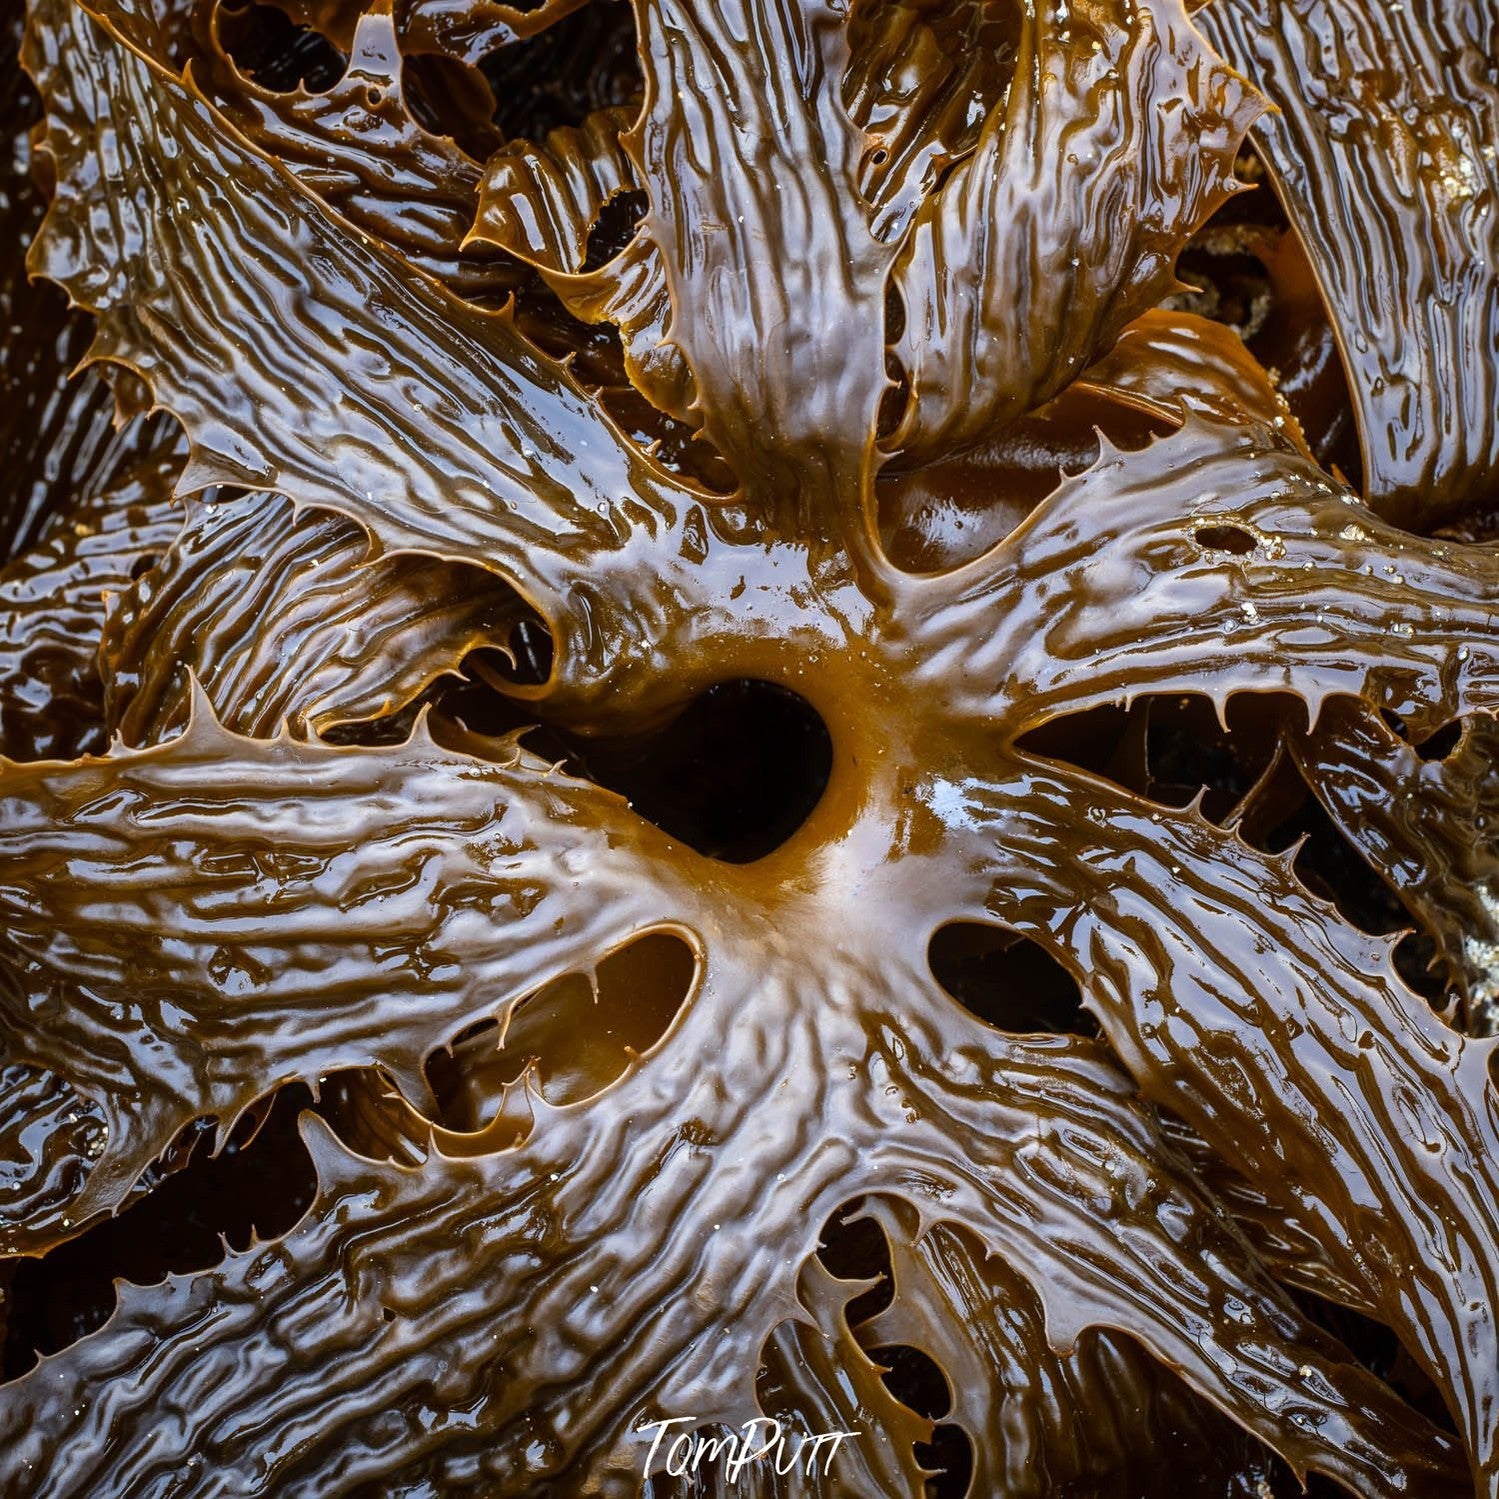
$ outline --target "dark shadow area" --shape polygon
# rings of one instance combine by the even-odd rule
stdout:
[[[707,855],[731,863],[747,863],[767,855],[786,841],[809,816],[825,789],[832,766],[832,742],[819,716],[803,699],[783,687],[759,681],[737,681],[716,686],[698,698],[669,726],[639,742],[599,741],[574,745],[574,753],[590,778],[626,797],[633,809],[667,833]]]
[[[604,206],[589,232],[583,268],[585,272],[597,270],[623,251],[634,236],[648,208],[648,197],[643,191],[629,191],[615,194]]]
[[[297,25],[275,6],[257,3],[234,9],[226,7],[219,12],[220,40],[239,70],[262,87],[273,92],[290,92],[301,86],[314,93],[326,90],[343,77],[348,60],[332,43],[316,31]]]
[[[863,1203],[861,1199],[843,1205],[832,1214],[824,1224],[816,1254],[824,1268],[839,1279],[874,1283],[850,1302],[844,1312],[850,1328],[856,1328],[888,1307],[893,1295],[892,1261],[884,1232],[873,1219],[858,1216]]]
[[[1275,372],[1276,383],[1321,464],[1341,472],[1356,490],[1361,490],[1362,460],[1346,377],[1320,289],[1298,235],[1292,230],[1263,163],[1252,145],[1245,143],[1234,165],[1235,179],[1253,190],[1228,196],[1178,257],[1177,271],[1186,289],[1168,298],[1164,306],[1219,322],[1237,332],[1262,366]]]
[[[1265,853],[1278,854],[1301,842],[1293,867],[1298,880],[1355,926],[1374,935],[1408,931],[1395,950],[1395,965],[1405,983],[1439,1009],[1447,1003],[1450,983],[1431,937],[1420,931],[1392,888],[1334,822],[1297,768],[1286,746],[1308,726],[1303,704],[1284,695],[1242,693],[1229,700],[1223,724],[1209,699],[1195,694],[1143,697],[1128,709],[1102,708],[1056,718],[1023,737],[1020,748],[1098,775],[1164,808],[1183,809],[1200,796],[1202,815],[1221,826],[1233,821],[1239,836]],[[1461,734],[1461,723],[1443,726],[1417,749],[1433,759],[1451,752]],[[1407,738],[1403,722],[1386,714],[1391,730]],[[1235,539],[1223,538],[1231,551]]]
[[[1393,952],[1395,967],[1407,986],[1438,1008],[1447,1003],[1448,978],[1433,939],[1412,925],[1414,920],[1388,883],[1378,874],[1327,813],[1318,799],[1308,791],[1296,812],[1270,830],[1265,841],[1269,850],[1278,852],[1304,839],[1292,866],[1298,880],[1314,894],[1332,903],[1346,920],[1363,931],[1380,935],[1407,931]]]
[[[1459,718],[1449,722],[1429,735],[1414,746],[1417,753],[1422,760],[1428,762],[1443,760],[1449,757],[1457,748],[1464,734],[1466,720]]]
[[[1278,695],[1245,693],[1228,701],[1225,726],[1210,699],[1198,694],[1151,695],[1139,698],[1128,708],[1102,707],[1057,717],[1022,737],[1019,748],[1108,779],[1137,795],[1167,807],[1183,808],[1201,794],[1203,815],[1220,824],[1262,790],[1273,798],[1282,789],[1266,781],[1287,729],[1305,726],[1305,712],[1299,701]],[[1305,793],[1302,787],[1292,799],[1297,802]]]
[[[636,31],[631,8],[624,0],[596,0],[558,21],[530,39],[513,42],[489,54],[479,65],[497,100],[494,119],[507,138],[541,139],[552,129],[581,123],[593,110],[633,103],[643,93],[643,77],[636,49]]]
[[[939,929],[929,945],[928,958],[933,975],[946,992],[978,1019],[1008,1033],[1027,1034],[1043,1032],[1091,1037],[1099,1035],[1098,1022],[1082,1005],[1081,989],[1070,973],[1037,943],[1003,927],[981,922],[953,922]]]
[[[587,738],[551,728],[536,728],[524,741],[534,753],[563,763],[566,770],[623,795],[634,811],[675,838],[711,858],[743,864],[765,856],[785,842],[809,816],[825,790],[832,766],[832,742],[820,717],[800,696],[778,685],[756,680],[739,680],[714,686],[691,702],[674,720],[646,734],[627,738]],[[476,734],[494,736],[536,724],[536,712],[481,683],[447,693],[442,711]],[[514,669],[489,651],[481,668],[493,678],[520,681],[544,680],[550,669],[550,641],[543,630],[522,623],[511,636]]]
[[[297,1116],[313,1102],[309,1088],[299,1083],[282,1089],[269,1104],[243,1119],[217,1158],[209,1155],[211,1129],[190,1129],[175,1149],[180,1169],[158,1173],[152,1187],[114,1217],[102,1221],[38,1259],[19,1261],[9,1293],[10,1313],[4,1334],[3,1375],[7,1380],[23,1374],[41,1355],[63,1349],[102,1326],[116,1307],[115,1279],[141,1285],[155,1284],[170,1274],[207,1270],[223,1261],[225,1239],[232,1249],[244,1249],[255,1235],[267,1239],[287,1232],[311,1204],[316,1184],[311,1159],[297,1131]]]
[[[495,100],[486,78],[478,69],[448,57],[432,54],[404,55],[401,70],[402,93],[411,115],[430,134],[448,137],[469,156],[482,164],[503,142],[503,136],[490,121],[495,109]]]
[[[951,1391],[946,1378],[935,1360],[917,1348],[907,1345],[881,1345],[867,1350],[871,1359],[883,1369],[882,1381],[895,1398],[922,1417],[936,1422],[951,1412],[953,1403]]]
[[[926,1483],[926,1499],[965,1499],[969,1494],[974,1465],[973,1443],[965,1430],[953,1423],[936,1425],[931,1443],[916,1443],[914,1450],[917,1460],[934,1475]]]
[[[1411,1357],[1390,1328],[1357,1311],[1323,1299],[1311,1293],[1292,1289],[1289,1293],[1311,1320],[1340,1341],[1359,1364],[1390,1385],[1407,1403],[1441,1429],[1457,1436],[1457,1427],[1437,1387]]]
[[[1005,423],[975,445],[933,463],[909,467],[898,453],[879,473],[876,486],[882,540],[893,564],[915,573],[938,572],[970,562],[998,544],[1068,479],[1095,464],[1101,454],[1100,432],[1119,450],[1139,450],[1171,427],[1089,390],[1071,387],[1035,411]],[[882,406],[881,429],[888,434],[900,421],[902,397],[910,394],[899,370],[891,372],[897,382]]]

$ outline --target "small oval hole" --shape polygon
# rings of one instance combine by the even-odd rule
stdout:
[[[989,923],[961,921],[947,924],[933,936],[927,956],[933,974],[944,990],[976,1018],[1012,1034],[1054,1033],[1093,1037],[1099,1034],[1098,1022],[1083,1006],[1082,992],[1073,976],[1037,943],[1007,928]]]
[[[1205,549],[1239,555],[1248,555],[1254,551],[1257,542],[1250,532],[1235,526],[1210,526],[1198,528],[1194,533],[1195,541]]]

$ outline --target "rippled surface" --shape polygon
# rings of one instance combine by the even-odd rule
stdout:
[[[6,241],[13,388],[57,415],[14,428],[7,532],[24,543],[0,576],[0,1449],[5,1491],[20,1494],[728,1494],[722,1465],[650,1452],[649,1421],[712,1438],[765,1414],[795,1433],[858,1432],[794,1491],[867,1496],[1275,1496],[1322,1484],[1361,1496],[1499,1494],[1499,1131],[1494,772],[1499,561],[1487,536],[1499,267],[1489,222],[1496,98],[1484,8],[1437,0],[1374,16],[1349,1],[1077,0],[1038,13],[982,0],[553,1],[524,11],[476,0],[233,6],[222,0],[33,0],[25,54],[46,118]],[[73,299],[16,306],[18,256],[52,194],[29,266]],[[73,384],[27,349],[88,336],[92,358]],[[101,446],[109,371],[129,425]],[[765,1495],[793,1491],[763,1463],[740,1476]]]

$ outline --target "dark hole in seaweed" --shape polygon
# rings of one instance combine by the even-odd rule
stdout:
[[[973,1444],[965,1430],[955,1424],[943,1423],[936,1426],[931,1442],[915,1444],[914,1454],[923,1467],[934,1472],[925,1485],[925,1499],[967,1499],[972,1481],[974,1462]]]
[[[502,1112],[514,1122],[517,1136],[527,1133],[532,1119],[529,1103],[514,1092],[517,1081],[529,1071],[531,1085],[549,1104],[560,1106],[589,1097],[616,1081],[626,1070],[632,1057],[645,1054],[661,1040],[685,1002],[696,973],[696,956],[681,936],[659,931],[643,935],[601,960],[594,975],[568,974],[549,982],[522,1001],[512,1014],[502,1049],[498,1021],[486,1020],[466,1029],[449,1045],[430,1054],[425,1073],[438,1104],[438,1123],[453,1131],[474,1132],[488,1127]]]
[[[1072,714],[1058,715],[1023,735],[1016,746],[1029,753],[1070,764],[1094,774],[1106,774],[1130,720],[1125,709],[1107,705]]]
[[[724,862],[745,863],[763,857],[785,842],[809,816],[825,789],[832,767],[832,743],[822,719],[802,697],[776,684],[746,678],[717,685],[691,701],[676,718],[646,735],[596,740],[544,727],[526,735],[525,745],[538,755],[564,762],[567,770],[623,795],[638,814],[697,851]],[[495,735],[535,723],[535,711],[483,686],[471,686],[445,698],[444,710],[477,734]],[[538,648],[530,669],[539,672],[545,661]]]
[[[1230,525],[1201,527],[1194,531],[1194,537],[1200,546],[1213,551],[1220,551],[1241,556],[1254,552],[1256,541],[1252,534],[1240,527]]]
[[[1020,1035],[1044,1032],[1092,1037],[1099,1034],[1098,1022],[1083,1006],[1082,992],[1073,976],[1039,944],[995,923],[959,921],[942,926],[929,943],[928,959],[933,975],[944,990],[973,1015],[1003,1031]]]
[[[1191,246],[1178,259],[1178,274],[1190,290],[1170,297],[1167,306],[1208,318],[1233,329],[1248,342],[1263,328],[1273,308],[1273,289],[1268,272],[1258,258],[1249,253],[1227,253]]]
[[[851,1301],[845,1309],[845,1318],[850,1328],[856,1328],[891,1305],[894,1288],[891,1258],[884,1230],[872,1219],[859,1216],[860,1202],[856,1201],[838,1208],[825,1222],[816,1252],[817,1257],[827,1271],[840,1279],[876,1282]]]
[[[953,1409],[952,1393],[946,1378],[936,1361],[917,1348],[907,1345],[881,1345],[868,1350],[871,1359],[883,1368],[882,1381],[895,1398],[922,1417],[935,1421],[947,1415]]]
[[[1266,841],[1271,850],[1286,849],[1299,838],[1304,839],[1292,866],[1297,877],[1311,892],[1334,904],[1347,921],[1372,935],[1408,931],[1394,950],[1394,963],[1405,984],[1436,1007],[1445,1004],[1447,991],[1445,971],[1430,936],[1413,928],[1413,920],[1394,892],[1339,829],[1314,795],[1308,793],[1299,810],[1272,830]]]
[[[3,1378],[16,1378],[36,1362],[38,1355],[59,1351],[101,1327],[116,1306],[115,1278],[139,1285],[155,1284],[169,1274],[209,1269],[222,1261],[226,1239],[232,1249],[244,1249],[254,1234],[266,1239],[287,1232],[310,1205],[316,1185],[311,1159],[297,1131],[297,1116],[312,1103],[312,1092],[302,1083],[281,1089],[267,1111],[253,1113],[239,1124],[217,1158],[208,1155],[209,1130],[190,1127],[184,1143],[187,1161],[113,1218],[107,1218],[39,1258],[19,1262],[10,1291],[10,1316],[5,1331]]]
[[[403,96],[413,118],[430,134],[448,137],[471,158],[482,163],[504,140],[491,121],[495,101],[487,80],[479,70],[453,58],[430,54],[403,56],[401,76]]]
[[[1463,719],[1455,719],[1436,730],[1415,746],[1416,752],[1423,761],[1430,762],[1446,759],[1457,747],[1463,735],[1464,723]]]
[[[220,36],[225,47],[239,70],[264,88],[276,92],[291,92],[300,85],[313,92],[324,91],[344,77],[348,59],[317,31],[298,25],[274,5],[252,4],[240,9],[222,10]]]
[[[606,264],[628,245],[648,207],[647,195],[639,191],[616,193],[603,207],[588,236],[583,271],[593,271]]]
[[[730,863],[747,863],[771,853],[791,836],[813,810],[826,787],[832,764],[832,742],[819,715],[798,695],[780,686],[754,679],[716,685],[694,700],[672,724],[640,741],[591,743],[576,749],[591,778],[625,796],[640,815],[704,854]]]
[[[1136,794],[1170,808],[1182,809],[1200,795],[1202,815],[1220,824],[1255,794],[1279,747],[1284,729],[1306,724],[1305,711],[1295,700],[1277,694],[1243,694],[1232,697],[1225,707],[1226,728],[1213,702],[1202,694],[1148,695],[1135,700],[1128,708],[1102,707],[1057,717],[1020,738],[1021,749],[1097,774]],[[1301,786],[1297,781],[1294,801],[1301,803]]]
[[[595,0],[528,39],[513,42],[490,53],[478,64],[497,100],[494,121],[508,138],[538,140],[557,127],[578,124],[594,110],[633,103],[643,93],[643,77],[636,48],[636,30],[630,6],[622,0]]]

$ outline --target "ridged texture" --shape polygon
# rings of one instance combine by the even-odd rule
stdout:
[[[212,1114],[229,1126],[251,1102],[283,1082],[379,1061],[416,1100],[428,1097],[423,1058],[476,1020],[498,1015],[547,978],[590,965],[640,930],[675,913],[653,882],[646,853],[665,844],[648,826],[630,827],[616,798],[556,776],[515,750],[512,765],[487,765],[439,748],[421,732],[402,748],[348,752],[317,744],[244,740],[218,727],[202,702],[191,727],[163,746],[71,766],[17,767],[5,777],[0,888],[12,980],[3,999],[10,1055],[56,1071],[97,1102],[107,1122],[108,1143],[71,1215],[75,1221],[116,1207],[144,1169],[191,1119]],[[6,1234],[9,1249],[58,1232],[56,1220],[36,1219]],[[569,848],[552,830],[575,821],[578,841]],[[93,845],[85,878],[80,839]],[[568,878],[568,868],[589,869],[587,881]]]
[[[171,423],[135,421],[116,431],[114,395],[96,373],[70,379],[93,335],[88,320],[70,314],[53,289],[28,283],[26,252],[45,211],[45,199],[32,179],[33,157],[23,122],[28,122],[37,101],[17,65],[25,8],[12,5],[0,22],[0,116],[14,132],[0,143],[0,323],[7,333],[0,341],[0,449],[7,459],[0,495],[0,559],[34,542],[43,523],[54,511],[106,482],[110,472],[159,441]]]
[[[1315,265],[1340,345],[1360,428],[1368,499],[1382,514],[1421,526],[1488,496],[1499,473],[1499,159],[1499,15],[1487,0],[1407,0],[1400,5],[1351,0],[1211,0],[1197,20],[1226,56],[1252,76],[1280,111],[1262,120],[1257,138],[1282,200]]]
[[[588,117],[581,126],[559,128],[540,143],[516,142],[494,153],[486,163],[475,227],[478,237],[501,246],[528,263],[550,271],[577,272],[584,268],[589,232],[607,203],[634,186],[634,168],[619,138],[630,122],[629,110],[604,110]]]
[[[1354,1283],[1323,1247],[1314,1231],[1288,1206],[1282,1193],[1273,1197],[1237,1172],[1210,1145],[1178,1118],[1168,1115],[1162,1119],[1164,1131],[1227,1210],[1251,1243],[1257,1255],[1283,1283],[1309,1292],[1329,1302],[1377,1318],[1378,1312],[1366,1286]]]
[[[1499,751],[1499,727],[1493,718],[1475,716],[1463,724],[1460,739],[1445,756],[1428,759],[1399,737],[1377,715],[1341,703],[1326,714],[1312,735],[1292,741],[1297,763],[1339,827],[1395,889],[1411,915],[1434,940],[1447,971],[1463,994],[1466,1025],[1483,1035],[1499,1033],[1499,779],[1494,758]]]
[[[996,917],[1054,947],[1076,972],[1110,1039],[1149,1095],[1183,1116],[1227,1160],[1310,1227],[1339,1270],[1415,1352],[1461,1422],[1482,1492],[1492,1492],[1499,1475],[1499,1258],[1499,1102],[1488,1074],[1496,1043],[1466,1039],[1447,1027],[1399,980],[1390,957],[1394,940],[1361,934],[1307,894],[1291,872],[1289,857],[1269,858],[1190,811],[1165,820],[1100,781],[1058,776],[1047,785],[1038,771],[1022,805],[1006,792],[967,795],[1002,843],[990,907]],[[1078,817],[1091,827],[1089,845],[1057,863],[1056,823]]]
[[[7,1236],[16,1224],[65,1220],[95,1159],[102,1153],[106,1133],[102,1111],[57,1075],[19,1062],[0,1066],[0,1236]]]
[[[433,53],[471,64],[495,49],[539,34],[552,24],[581,9],[588,0],[546,0],[514,6],[495,0],[413,0],[404,14],[404,46],[413,53]]]
[[[1184,1387],[1163,1380],[1136,1344],[1104,1333],[1087,1333],[1064,1355],[1049,1346],[1041,1305],[1023,1275],[960,1229],[947,1225],[924,1226],[915,1211],[895,1200],[874,1198],[861,1211],[881,1226],[892,1260],[892,1303],[857,1330],[868,1346],[904,1345],[927,1351],[943,1370],[952,1392],[951,1419],[970,1435],[974,1454],[973,1492],[1036,1499],[1078,1489],[1108,1499],[1138,1494],[1155,1476],[1153,1452],[1171,1444],[1180,1448],[1184,1480],[1191,1493],[1229,1482],[1229,1473],[1244,1464],[1247,1444],[1221,1415],[1189,1396]]]
[[[183,508],[171,495],[182,461],[182,451],[169,448],[158,457],[142,461],[112,485],[56,516],[36,547],[0,571],[0,754],[16,760],[67,759],[105,747],[104,686],[97,661],[109,594],[121,593],[172,544],[183,523]]]
[[[1272,429],[1307,453],[1306,440],[1287,402],[1237,334],[1225,326],[1191,314],[1153,310],[1136,319],[1121,334],[1107,354],[1086,369],[1072,388],[1093,391],[1136,407],[1143,413],[1176,422],[1191,410],[1235,422],[1249,420]]]
[[[442,674],[456,672],[470,650],[505,641],[521,606],[506,585],[481,569],[410,556],[369,560],[368,534],[343,516],[309,510],[298,518],[285,498],[255,492],[196,507],[164,559],[114,604],[101,643],[107,671],[106,715],[111,729],[131,744],[150,745],[186,722],[194,682],[220,722],[255,737],[273,737],[284,728],[297,735],[398,712]]]
[[[731,1],[709,9],[675,0],[639,0],[637,14],[648,89],[640,121],[628,142],[650,204],[641,227],[659,249],[672,306],[666,337],[679,348],[692,375],[696,412],[708,437],[768,502],[840,530],[859,556],[865,540],[868,468],[885,375],[882,355],[884,278],[891,251],[875,241],[858,187],[862,140],[843,107],[840,85],[849,60],[841,7],[819,0]]]
[[[452,139],[430,133],[414,119],[404,93],[401,56],[390,0],[384,0],[358,18],[344,75],[326,91],[275,93],[244,77],[218,44],[220,25],[199,27],[208,33],[199,53],[206,61],[197,78],[234,126],[358,229],[365,231],[462,295],[476,297],[510,291],[519,280],[512,265],[482,247],[464,245],[477,203],[480,168]],[[215,3],[209,12],[217,22],[221,11]]]
[[[662,505],[677,487],[640,458],[559,367],[518,336],[509,321],[457,302],[373,242],[351,236],[275,168],[225,131],[188,87],[120,43],[101,48],[86,12],[64,7],[55,28],[33,27],[30,65],[53,103],[45,145],[56,165],[60,185],[31,269],[63,284],[77,303],[101,314],[92,357],[130,363],[182,421],[194,445],[186,484],[226,483],[281,491],[361,520],[385,549],[418,548],[491,567],[530,592],[561,590],[590,571],[590,558],[662,541],[676,514]],[[114,182],[104,213],[79,213],[99,130],[116,110]],[[273,343],[259,336],[271,308],[280,333]],[[126,14],[119,19],[150,42],[144,23]]]
[[[564,1472],[575,1489],[625,1494],[639,1486],[640,1421],[679,1411],[734,1425],[756,1413],[751,1383],[758,1347],[785,1319],[809,1320],[795,1292],[819,1225],[845,1193],[921,1180],[928,1219],[954,1214],[1021,1266],[1048,1265],[1044,1294],[1051,1337],[1064,1341],[1091,1321],[1122,1319],[1157,1352],[1215,1388],[1261,1433],[1351,1479],[1362,1494],[1457,1493],[1445,1445],[1307,1327],[1215,1225],[1187,1179],[1172,1184],[1126,1082],[1089,1049],[972,1034],[950,1038],[940,1067],[914,1061],[934,1018],[908,983],[899,1010],[881,1005],[856,970],[830,971],[812,988],[758,959],[753,1009],[742,979],[709,964],[704,988],[667,1047],[606,1097],[612,1128],[599,1129],[598,1111],[541,1111],[533,1138],[513,1151],[454,1160],[435,1152],[415,1170],[363,1161],[314,1132],[322,1196],[296,1230],[203,1276],[123,1291],[121,1309],[105,1331],[40,1365],[11,1389],[0,1420],[23,1495],[215,1484],[302,1496],[377,1478],[391,1493],[480,1484],[505,1494]],[[189,1399],[193,1423],[155,1426],[149,1413]],[[853,1008],[873,1003],[882,1023],[858,1025]],[[753,1171],[713,1169],[730,1158],[753,1163]],[[210,1440],[214,1468],[193,1472]],[[767,1257],[756,1246],[769,1236],[783,1251]],[[954,1130],[971,1143],[954,1155]],[[1047,1144],[1038,1155],[1038,1108]],[[316,1376],[293,1372],[311,1357]]]
[[[621,139],[633,119],[628,109],[594,111],[581,125],[558,128],[541,143],[517,143],[493,154],[486,165],[473,232],[476,240],[500,246],[523,263],[536,267],[569,312],[586,323],[611,322],[619,330],[625,372],[637,390],[659,411],[693,426],[699,421],[691,372],[680,348],[666,336],[672,310],[664,268],[656,243],[639,226],[625,245],[596,268],[587,268],[590,233],[607,205],[622,194],[637,191],[637,170]]]
[[[682,1417],[711,1432],[776,1408],[791,1422],[868,1426],[812,1490],[917,1499],[927,1424],[877,1373],[876,1336],[908,1336],[938,1359],[983,1464],[972,1495],[1031,1493],[1038,1471],[1159,1490],[1204,1435],[1279,1484],[1269,1451],[1369,1499],[1495,1494],[1498,1113],[1489,1044],[1450,1031],[1397,981],[1388,949],[1306,894],[1290,855],[1263,855],[1201,814],[1098,779],[1015,746],[1030,729],[1142,694],[1261,694],[1269,741],[1352,696],[1402,717],[1412,737],[1498,705],[1494,552],[1398,534],[1314,464],[1233,339],[1159,317],[1128,333],[1097,385],[1026,411],[1161,290],[1188,231],[1222,193],[1255,99],[1168,3],[1029,18],[1017,74],[932,70],[970,94],[962,126],[937,81],[901,106],[880,82],[918,36],[813,0],[637,5],[646,96],[628,147],[650,208],[607,278],[658,263],[704,427],[739,479],[727,503],[675,477],[617,428],[560,356],[591,341],[533,281],[560,348],[537,353],[526,311],[491,316],[458,299],[235,132],[131,0],[37,0],[29,57],[46,91],[58,191],[33,261],[101,319],[97,350],[184,422],[195,451],[184,492],[230,482],[258,492],[210,511],[122,614],[121,689],[140,671],[143,739],[175,727],[178,665],[204,679],[183,732],[145,748],[0,768],[0,1001],[7,1182],[27,1210],[3,1240],[50,1263],[98,1244],[96,1217],[191,1180],[184,1139],[220,1143],[284,1082],[310,1086],[316,1197],[298,1225],[156,1285],[121,1285],[115,1316],[0,1391],[0,1442],[17,1495],[637,1493],[650,1481],[642,1420]],[[797,696],[819,716],[827,770],[783,844],[742,865],[699,854],[609,793],[463,723],[540,716],[583,765],[651,755],[673,712],[701,692],[748,679]],[[916,355],[913,463],[1025,446],[969,346],[984,317],[948,322],[942,297],[968,288],[1018,340],[1014,409],[1052,437],[1019,528],[963,566],[904,574],[879,544],[876,436],[901,418],[887,340]],[[373,583],[468,569],[513,582],[554,630],[550,682],[444,694],[404,742],[361,747],[298,736],[336,702],[387,708],[508,621]],[[1007,924],[1071,970],[1103,1024],[1104,1040],[986,1025],[939,984],[933,934],[955,920]],[[1445,1395],[1462,1437],[1454,1441],[1299,1311],[1284,1282],[1347,1300],[1384,1319]],[[561,206],[526,254],[576,254],[600,198],[606,135],[511,182],[511,208]],[[897,1284],[874,1328],[849,1323],[863,1286],[817,1268],[822,1225],[859,1199],[882,1217]],[[925,329],[895,336],[888,273],[902,245],[875,232],[910,210],[943,289]],[[558,17],[443,0],[410,26],[451,55]],[[325,649],[362,569],[369,638],[343,654]],[[1062,244],[1090,262],[1082,280],[1031,274]],[[650,943],[690,948],[691,980],[639,955]],[[1048,454],[1102,451],[1088,471],[1052,484]],[[681,771],[714,778],[752,745],[731,744]],[[309,0],[302,12],[353,38],[348,7]],[[867,151],[879,127],[898,145],[888,179]],[[1095,440],[1083,414],[1104,411],[1132,440]],[[926,230],[972,199],[946,252]],[[1100,1419],[1102,1399],[1131,1399],[1141,1423]],[[988,42],[961,17],[938,50]],[[1031,182],[1048,210],[999,214]],[[1112,143],[1131,169],[1084,156]]]
[[[880,242],[899,241],[915,212],[948,167],[974,151],[984,123],[1013,77],[1019,36],[1018,13],[977,0],[893,0],[892,4],[856,0],[849,11],[849,63],[841,87],[849,116],[866,138],[858,186],[875,211],[872,230]]]
[[[1234,189],[1233,162],[1245,131],[1262,108],[1252,89],[1212,54],[1195,31],[1180,0],[1067,0],[1027,8],[1014,78],[1004,103],[990,116],[978,145],[918,212],[892,281],[904,307],[904,330],[893,346],[911,385],[905,416],[887,446],[918,456],[962,445],[1052,396],[1106,348],[1125,325],[1173,288],[1175,256],[1183,240]]]
[[[944,679],[958,712],[1003,716],[1012,731],[1023,731],[1055,713],[1124,701],[1148,692],[1199,691],[1221,704],[1236,691],[1291,691],[1303,700],[1314,717],[1337,694],[1363,695],[1427,733],[1464,711],[1499,709],[1499,639],[1492,606],[1499,593],[1499,562],[1492,548],[1445,542],[1413,546],[1409,535],[1382,521],[1273,429],[1193,413],[1179,431],[1136,451],[1107,451],[1088,472],[1065,481],[1027,521],[988,555],[933,584],[924,597],[929,617],[913,638],[913,670]],[[980,616],[992,625],[976,649]]]

